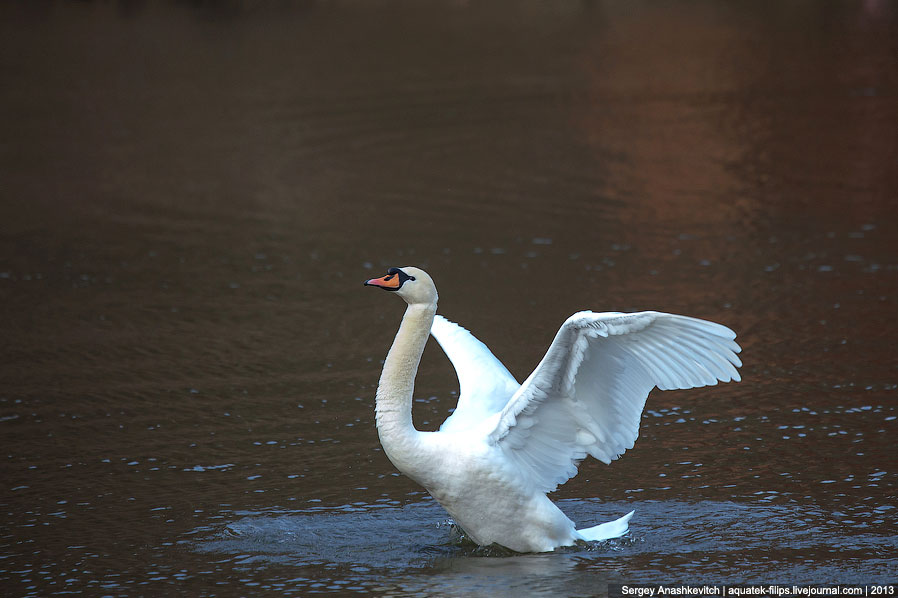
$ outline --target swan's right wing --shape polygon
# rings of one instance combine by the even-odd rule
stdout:
[[[742,364],[737,355],[740,349],[731,330],[718,324],[693,318],[656,312],[625,313],[595,313],[586,311],[574,314],[561,327],[544,358],[499,415],[497,424],[488,440],[499,447],[535,488],[547,493],[576,474],[578,462],[588,454],[608,464],[633,446],[638,434],[641,415],[648,393],[656,386],[662,390],[691,388],[741,379],[736,368]]]
[[[497,358],[490,351],[487,347],[467,330],[437,314],[434,319],[431,332],[454,366],[459,383],[459,397],[456,409],[453,413],[441,426],[440,431],[456,429],[468,429],[502,410],[520,385]]]

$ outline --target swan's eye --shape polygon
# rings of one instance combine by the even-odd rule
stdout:
[[[413,281],[416,280],[414,276],[409,276],[408,279],[409,280]]]

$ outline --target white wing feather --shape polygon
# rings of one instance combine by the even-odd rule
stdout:
[[[577,473],[577,463],[589,454],[607,464],[633,446],[638,434],[641,415],[648,393],[656,386],[662,390],[698,387],[741,379],[736,368],[742,365],[737,355],[740,350],[733,331],[721,325],[693,318],[656,312],[623,313],[596,313],[585,311],[572,315],[562,326],[542,361],[500,412],[497,426],[489,436],[489,442],[497,445],[525,472],[534,488],[548,493]]]
[[[520,386],[506,368],[490,351],[487,347],[467,330],[437,314],[434,320],[431,332],[454,366],[459,382],[459,397],[456,410],[440,427],[440,431],[450,431],[456,429],[468,429],[501,411]]]

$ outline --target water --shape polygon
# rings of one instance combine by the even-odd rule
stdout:
[[[896,579],[896,475],[898,248],[894,213],[898,190],[898,11],[888,1],[857,3],[410,3],[298,3],[272,7],[247,3],[9,3],[2,6],[0,114],[0,319],[0,426],[3,441],[0,581],[7,595],[418,595],[601,595],[609,582],[873,583]],[[650,396],[637,446],[609,467],[591,460],[554,497],[579,525],[599,523],[636,508],[629,538],[547,554],[519,556],[480,550],[453,541],[445,513],[416,485],[396,473],[379,448],[372,417],[374,386],[403,308],[400,301],[359,284],[393,265],[422,265],[439,284],[441,313],[475,331],[521,380],[538,361],[561,321],[575,311],[656,309],[704,317],[733,327],[744,349],[743,383]],[[421,429],[435,429],[455,403],[456,380],[435,343],[425,353],[417,385],[415,420]]]

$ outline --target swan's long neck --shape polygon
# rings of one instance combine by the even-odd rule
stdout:
[[[414,427],[412,417],[412,401],[415,377],[431,328],[436,310],[436,303],[430,304],[413,304],[408,306],[390,350],[386,358],[376,394],[376,423],[381,443],[387,455],[397,468],[411,477],[416,478],[415,468],[425,458],[420,453],[420,433]]]

